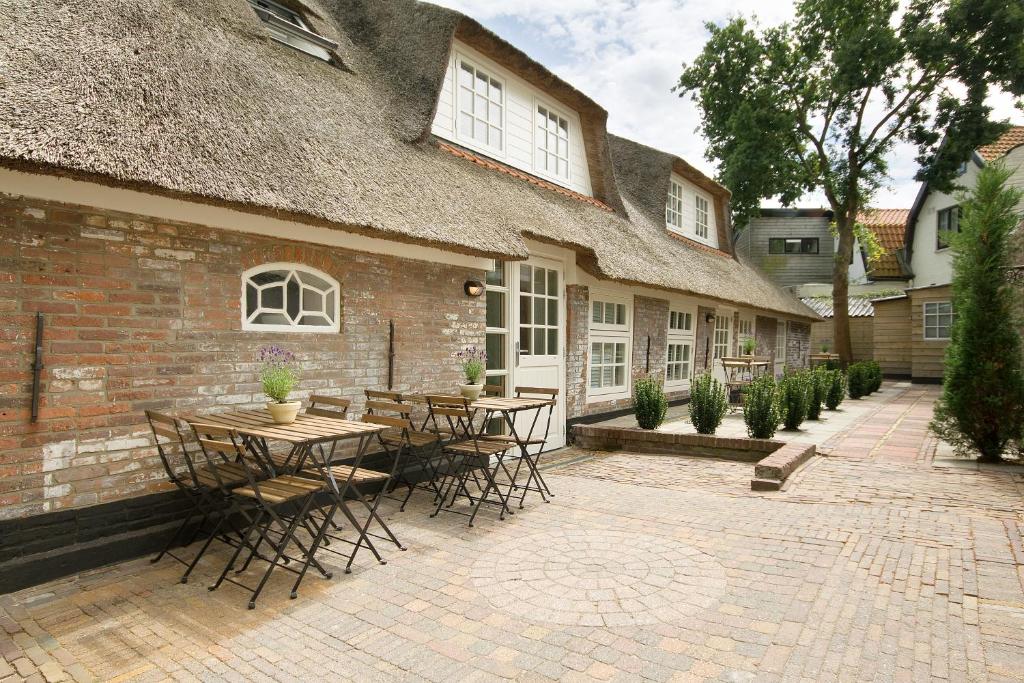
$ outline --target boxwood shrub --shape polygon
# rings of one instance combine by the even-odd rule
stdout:
[[[754,380],[746,389],[743,410],[748,435],[752,438],[769,439],[774,436],[780,421],[778,390],[774,377],[770,375],[765,375]]]
[[[690,403],[690,419],[698,433],[713,435],[717,429],[728,409],[727,399],[723,385],[709,373],[704,373],[694,379],[691,386]]]

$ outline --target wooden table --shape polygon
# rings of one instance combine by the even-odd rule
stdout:
[[[273,477],[283,467],[298,473],[310,462],[323,479],[334,502],[324,521],[325,526],[330,524],[334,512],[339,508],[360,535],[346,567],[348,573],[358,550],[365,544],[381,564],[385,562],[367,535],[370,522],[374,519],[387,530],[387,525],[368,504],[353,482],[353,478],[365,455],[372,438],[388,428],[382,425],[341,419],[299,414],[291,424],[277,424],[266,409],[255,409],[206,414],[192,414],[181,417],[191,424],[208,424],[233,429],[241,436],[244,444],[268,469]],[[347,481],[340,486],[331,469],[338,443],[356,439],[358,443],[355,455],[345,457],[351,467]],[[354,491],[358,500],[366,507],[370,514],[365,523],[360,523],[345,503],[345,496],[350,491]],[[291,449],[284,463],[274,464],[267,441],[281,441],[291,444]]]
[[[481,397],[469,403],[470,410],[483,412],[483,430],[494,416],[499,414],[509,428],[509,434],[506,438],[495,435],[481,436],[483,440],[490,439],[505,438],[518,447],[520,451],[515,470],[510,474],[512,489],[521,489],[520,503],[518,507],[522,508],[526,493],[531,490],[539,492],[544,502],[549,502],[548,497],[554,497],[538,467],[539,452],[545,443],[549,433],[551,416],[557,401],[553,399],[521,397]],[[537,410],[526,436],[521,436],[515,426],[515,414],[530,410]],[[535,439],[534,434],[541,412],[544,407],[549,408],[543,436]],[[525,485],[516,484],[516,480],[523,460],[527,463],[529,475]],[[402,397],[415,402],[425,403],[427,394],[411,394]],[[530,446],[539,446],[538,452],[531,454],[529,450]]]

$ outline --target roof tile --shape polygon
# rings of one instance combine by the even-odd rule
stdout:
[[[993,161],[1005,155],[1013,149],[1024,144],[1024,126],[1013,126],[992,144],[984,146],[978,149],[979,155],[987,162]]]
[[[869,209],[864,211],[858,216],[858,220],[875,234],[886,253],[880,260],[873,265],[871,274],[876,277],[900,277],[905,275],[896,253],[903,248],[905,242],[906,224],[910,213],[910,209]]]

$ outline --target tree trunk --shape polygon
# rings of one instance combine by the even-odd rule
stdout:
[[[837,212],[835,216],[838,237],[838,247],[833,266],[833,304],[834,350],[840,357],[840,361],[843,368],[847,367],[852,361],[852,345],[850,335],[848,300],[849,284],[849,266],[853,252],[854,238],[853,227],[856,216]]]

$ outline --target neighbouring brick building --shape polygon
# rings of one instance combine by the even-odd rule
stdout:
[[[0,573],[35,568],[39,577],[146,551],[179,511],[145,424],[143,410],[202,411],[263,404],[255,370],[258,347],[274,342],[295,351],[302,367],[301,397],[312,392],[350,397],[357,412],[365,388],[453,391],[461,378],[453,353],[468,345],[487,347],[489,383],[559,387],[561,400],[551,445],[564,444],[568,424],[630,409],[632,381],[647,373],[663,379],[672,400],[684,400],[695,373],[722,371],[716,358],[736,354],[742,339],[752,336],[778,369],[805,364],[814,313],[734,255],[729,224],[729,192],[681,159],[608,134],[602,107],[466,16],[412,0],[262,3],[259,12],[246,0],[218,0],[198,6],[150,4],[144,13],[90,2],[44,0],[35,7],[16,7],[0,53],[6,96],[0,104],[0,535]],[[31,421],[36,319],[43,322],[38,420]],[[485,283],[484,296],[469,296],[470,282]],[[396,353],[387,353],[392,322]]]

